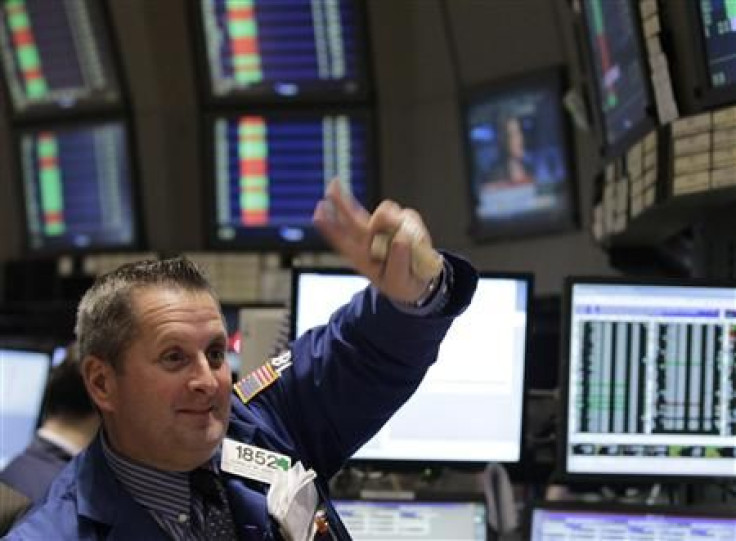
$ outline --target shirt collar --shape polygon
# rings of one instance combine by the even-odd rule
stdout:
[[[124,487],[137,502],[145,508],[157,513],[177,518],[183,515],[190,517],[191,509],[191,494],[189,482],[189,472],[170,472],[147,466],[124,457],[112,449],[107,441],[108,440],[103,430],[101,440],[104,455],[111,469]]]

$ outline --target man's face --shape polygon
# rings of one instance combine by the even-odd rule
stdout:
[[[226,358],[227,337],[217,302],[208,293],[151,287],[134,292],[132,300],[139,330],[137,337],[124,355],[122,370],[111,375],[110,411],[106,411],[106,430],[114,449],[129,458],[164,470],[177,471],[191,470],[208,460],[224,437],[229,420],[231,375]]]

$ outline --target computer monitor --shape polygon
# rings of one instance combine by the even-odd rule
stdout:
[[[207,96],[216,103],[241,103],[245,100],[256,101],[349,101],[366,98],[368,94],[367,46],[365,6],[362,0],[325,1],[279,0],[244,0],[237,2],[225,0],[199,0],[195,3],[194,16],[200,40],[200,58],[207,74]]]
[[[464,132],[471,202],[471,232],[476,241],[556,232],[573,227],[577,221],[574,171],[570,154],[572,148],[568,123],[563,107],[563,90],[561,73],[556,69],[480,87],[469,91],[463,102]]]
[[[302,113],[294,112],[247,113],[213,117],[208,128],[210,134],[207,163],[210,195],[208,229],[210,242],[214,248],[255,248],[294,251],[306,248],[326,248],[324,241],[312,224],[313,211],[330,181],[336,177],[341,180],[343,189],[368,208],[375,202],[374,190],[377,180],[374,176],[370,115],[351,111]]]
[[[140,247],[138,222],[140,218],[135,196],[135,166],[127,124],[119,119],[87,123],[51,125],[47,127],[37,126],[20,130],[17,135],[17,158],[20,171],[28,251],[35,254],[130,249]]]
[[[30,349],[10,348],[0,344],[0,435],[0,471],[15,456],[24,450],[33,437],[38,423],[46,384],[50,368],[50,352]]]
[[[85,109],[102,109],[120,105],[121,97],[112,48],[111,26],[105,11],[105,3],[94,0],[56,1],[36,0],[5,0],[0,10],[0,60],[3,66],[5,84],[9,95],[13,113],[19,118],[67,111],[74,114]]]
[[[563,364],[563,427],[561,456],[566,474],[575,477],[646,479],[736,477],[734,398],[735,388],[731,376],[736,328],[736,287],[732,284],[725,285],[614,278],[570,277],[566,283]]]
[[[482,467],[489,462],[515,462],[520,460],[524,386],[524,373],[529,323],[528,308],[532,293],[532,276],[524,274],[483,273],[470,306],[453,324],[441,345],[437,361],[429,370],[417,391],[371,440],[354,454],[355,460],[389,468],[399,468],[437,464],[463,467]],[[295,268],[292,315],[294,336],[299,336],[309,329],[327,322],[330,314],[368,284],[365,278],[348,272]]]
[[[663,505],[626,505],[609,503],[559,502],[542,502],[531,505],[528,521],[528,531],[524,538],[532,541],[614,539],[618,541],[697,539],[701,541],[717,541],[736,538],[736,513],[724,506],[706,508]]]
[[[336,499],[333,503],[348,532],[354,541],[364,541],[408,540],[417,541],[484,541],[488,540],[487,511],[485,503],[480,500],[453,501],[449,500],[396,500]]]
[[[604,154],[609,157],[619,156],[657,124],[656,113],[645,51],[643,44],[639,14],[639,3],[631,0],[583,0],[583,24],[590,63],[595,108],[598,114],[604,141]]]
[[[698,52],[697,67],[701,69],[698,88],[698,96],[704,107],[708,108],[721,105],[736,103],[736,57],[732,54],[736,47],[736,5],[729,0],[698,0],[688,3],[697,13],[689,13],[691,24],[695,26],[696,40],[694,49]]]

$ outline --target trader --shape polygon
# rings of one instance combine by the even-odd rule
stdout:
[[[98,279],[79,304],[76,331],[88,391],[102,413],[102,430],[93,443],[55,481],[44,504],[29,514],[8,539],[297,539],[351,539],[329,501],[328,480],[360,446],[368,440],[412,394],[437,356],[439,345],[454,318],[469,304],[477,281],[476,273],[463,259],[435,253],[420,215],[386,200],[371,214],[343,193],[334,181],[315,210],[314,222],[333,247],[372,284],[334,314],[327,325],[313,329],[297,339],[285,353],[273,359],[235,385],[231,403],[230,371],[224,355],[228,341],[216,295],[196,267],[185,258],[129,264]],[[420,246],[441,261],[434,276],[427,277],[412,264]],[[375,249],[377,238],[388,239],[384,253]]]

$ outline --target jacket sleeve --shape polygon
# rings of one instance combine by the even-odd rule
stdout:
[[[453,269],[453,281],[448,302],[440,314],[421,317],[401,312],[386,298],[370,287],[354,296],[352,301],[334,313],[327,325],[313,329],[300,337],[292,344],[292,365],[283,371],[278,382],[247,405],[279,441],[286,441],[298,459],[307,467],[312,467],[324,478],[330,478],[358,448],[372,437],[401,405],[413,394],[427,370],[436,359],[440,344],[455,317],[467,307],[475,290],[478,275],[466,261],[445,254]]]

